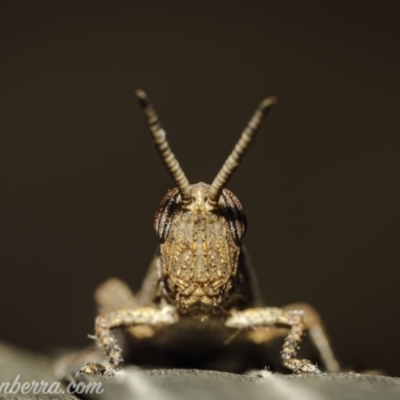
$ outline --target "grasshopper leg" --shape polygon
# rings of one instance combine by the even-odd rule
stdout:
[[[269,307],[267,308],[253,308],[242,311],[236,311],[231,313],[226,322],[227,327],[240,329],[247,328],[253,328],[269,326],[284,326],[289,327],[289,331],[285,339],[281,353],[282,363],[285,367],[296,373],[320,373],[319,368],[309,360],[297,358],[297,351],[306,327],[304,322],[303,313],[300,311]]]
[[[75,377],[77,379],[83,375],[94,375],[113,376],[116,372],[120,370],[123,364],[122,350],[111,330],[117,328],[126,328],[137,325],[160,326],[169,325],[177,322],[178,318],[173,306],[165,306],[161,309],[142,307],[136,309],[115,311],[106,314],[100,315],[96,318],[95,325],[95,336],[98,343],[103,349],[108,359],[108,363],[104,365],[95,363],[88,363],[82,368],[78,372]]]

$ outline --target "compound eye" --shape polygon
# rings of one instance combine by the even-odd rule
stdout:
[[[178,188],[174,188],[167,193],[161,202],[156,212],[154,222],[154,227],[160,242],[161,243],[165,242],[167,238],[171,228],[173,220],[175,216],[181,205],[181,198]]]
[[[222,212],[228,223],[229,229],[231,233],[233,239],[236,244],[239,245],[246,231],[247,225],[247,220],[241,204],[237,197],[228,189],[223,189],[220,197],[219,204]]]

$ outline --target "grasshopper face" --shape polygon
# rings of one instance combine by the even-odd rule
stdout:
[[[214,204],[208,201],[210,185],[199,183],[190,186],[191,202],[183,203],[178,188],[171,189],[162,201],[156,214],[154,224],[160,243],[160,254],[161,274],[168,296],[181,312],[186,312],[191,308],[220,308],[228,296],[237,272],[241,240],[245,233],[246,227],[246,218],[239,200],[230,190],[223,189],[218,203]]]
[[[241,204],[234,194],[225,187],[255,135],[263,119],[275,103],[276,98],[270,97],[261,102],[247,125],[240,138],[211,185],[200,183],[191,186],[167,141],[165,132],[149,99],[144,91],[138,90],[136,94],[144,112],[149,128],[161,157],[176,185],[163,199],[156,214],[154,225],[160,242],[160,252],[158,270],[162,295],[167,302],[171,303],[182,313],[198,311],[202,314],[212,314],[223,311],[234,287],[237,276],[241,240],[246,230],[246,220]]]

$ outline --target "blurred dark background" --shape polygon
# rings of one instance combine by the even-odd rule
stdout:
[[[267,304],[278,306],[297,301],[308,301],[321,312],[342,363],[359,368],[379,368],[399,377],[399,207],[400,49],[399,2],[378,1],[282,1],[211,2],[55,1],[1,1],[0,6],[0,102],[0,236],[0,287],[1,339],[40,352],[59,346],[87,346],[94,318],[93,293],[97,285],[112,275],[124,279],[137,291],[157,245],[151,222],[159,202],[172,184],[155,151],[133,92],[138,87],[145,89],[153,99],[174,150],[192,183],[212,180],[259,101],[266,95],[277,95],[278,104],[229,185],[244,205],[250,223],[246,240]]]

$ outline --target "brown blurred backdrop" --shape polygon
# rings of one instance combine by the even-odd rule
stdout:
[[[164,124],[174,150],[192,183],[212,180],[260,99],[274,93],[279,102],[229,186],[244,204],[250,224],[246,240],[267,303],[278,306],[297,301],[308,301],[321,311],[342,363],[360,368],[381,368],[391,375],[400,375],[399,310],[399,152],[400,34],[398,1],[284,1],[211,2],[117,1],[1,1],[0,6],[0,102],[0,269],[0,339],[41,352],[57,346],[83,346],[88,344],[94,316],[93,293],[96,286],[110,276],[119,276],[137,290],[157,244],[151,221],[160,200],[172,184],[155,151],[133,93],[138,86],[149,92]]]

